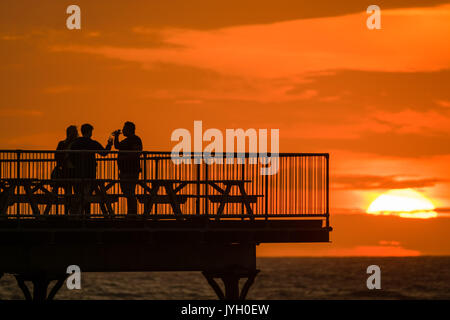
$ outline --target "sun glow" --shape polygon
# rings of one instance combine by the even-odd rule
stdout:
[[[433,203],[422,194],[412,189],[403,189],[399,190],[391,190],[377,197],[371,204],[367,210],[367,214],[382,215],[396,215],[405,218],[420,218],[424,219],[437,217],[437,213],[434,211],[435,207]]]

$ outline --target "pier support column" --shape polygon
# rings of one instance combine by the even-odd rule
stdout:
[[[46,300],[53,300],[58,291],[62,286],[64,282],[68,275],[66,274],[55,275],[51,275],[44,273],[36,273],[32,274],[16,274],[15,277],[19,287],[22,291],[26,300],[31,301],[42,302]],[[33,285],[33,293],[32,295],[26,283],[27,282],[31,282]],[[47,294],[49,285],[52,281],[56,281],[49,294]]]
[[[256,277],[259,272],[260,271],[256,269],[252,270],[248,270],[228,269],[230,270],[216,271],[205,271],[202,273],[210,285],[213,289],[220,300],[245,300],[248,292]],[[217,282],[215,278],[220,278],[225,286],[223,291]],[[245,279],[247,280],[240,291],[239,284],[240,279]]]

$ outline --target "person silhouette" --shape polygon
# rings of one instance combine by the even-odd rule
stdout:
[[[128,214],[137,214],[137,201],[135,191],[138,178],[141,171],[140,162],[140,153],[138,152],[143,150],[142,140],[135,134],[135,123],[128,121],[123,126],[122,132],[125,137],[122,141],[119,140],[120,130],[113,131],[114,139],[114,146],[119,152],[117,160],[119,172],[120,185],[122,192],[127,199],[127,208]],[[135,151],[137,152],[130,152]]]
[[[74,176],[74,166],[70,158],[69,153],[60,152],[56,152],[55,155],[56,166],[53,170],[51,176],[52,179],[72,179]],[[59,142],[56,149],[58,151],[66,150],[70,150],[72,144],[78,137],[78,130],[75,125],[71,125],[66,128],[66,139]],[[66,198],[72,194],[73,183],[69,181],[65,181],[62,183],[57,183],[53,184],[53,192],[58,193],[59,188],[63,187]],[[66,200],[64,207],[65,214],[69,214],[69,206]]]
[[[96,171],[97,165],[95,156],[98,152],[102,157],[107,155],[112,146],[112,139],[109,139],[105,148],[97,141],[92,139],[93,126],[89,124],[82,124],[81,129],[82,137],[77,138],[71,145],[71,150],[76,150],[85,151],[87,152],[72,153],[72,162],[74,165],[74,177],[80,179],[87,179],[87,182],[76,185],[76,191],[78,194],[89,195],[93,192],[92,180],[96,180]],[[88,203],[82,209],[85,214],[90,214],[90,204]],[[91,152],[93,151],[99,151],[97,152]]]
[[[78,130],[76,126],[74,125],[70,125],[70,126],[66,128],[66,139],[59,142],[56,149],[57,151],[64,150],[70,150],[71,146],[71,145],[78,137]],[[68,153],[55,153],[55,159],[58,167],[64,170],[65,169],[73,168],[73,166],[70,162],[69,156]]]

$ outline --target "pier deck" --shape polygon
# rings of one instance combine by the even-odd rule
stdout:
[[[70,265],[78,265],[83,272],[160,271],[201,271],[220,299],[244,299],[258,272],[256,268],[256,246],[262,243],[328,242],[331,229],[329,222],[328,189],[328,154],[279,154],[279,173],[269,176],[259,175],[264,163],[250,161],[251,156],[247,155],[242,163],[226,164],[175,164],[167,153],[141,153],[142,171],[136,185],[136,198],[146,200],[138,202],[137,213],[128,213],[126,204],[130,197],[122,194],[115,164],[117,153],[111,152],[106,158],[97,158],[97,175],[96,179],[51,179],[55,152],[15,151],[0,151],[0,274],[11,273],[15,275],[19,286],[27,299],[43,300],[53,298],[67,277],[66,269]],[[79,190],[90,190],[83,194],[67,191],[67,184],[77,185]],[[49,294],[47,289],[54,279],[56,283]],[[243,278],[247,279],[243,287],[239,289],[239,281]],[[26,285],[33,282],[33,295]],[[223,282],[223,290],[216,281],[219,277]],[[85,186],[100,186],[95,190]]]

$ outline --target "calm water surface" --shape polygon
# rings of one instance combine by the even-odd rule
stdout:
[[[257,260],[258,267],[261,271],[248,295],[248,299],[450,299],[450,257],[429,257],[383,258],[261,258]],[[217,299],[200,272],[147,272],[145,273],[82,273],[82,290],[68,290],[65,284],[56,297],[58,299]],[[12,275],[5,275],[0,281],[0,299],[23,299],[22,294]],[[366,286],[366,268],[373,263],[381,267],[381,290],[368,290]]]

